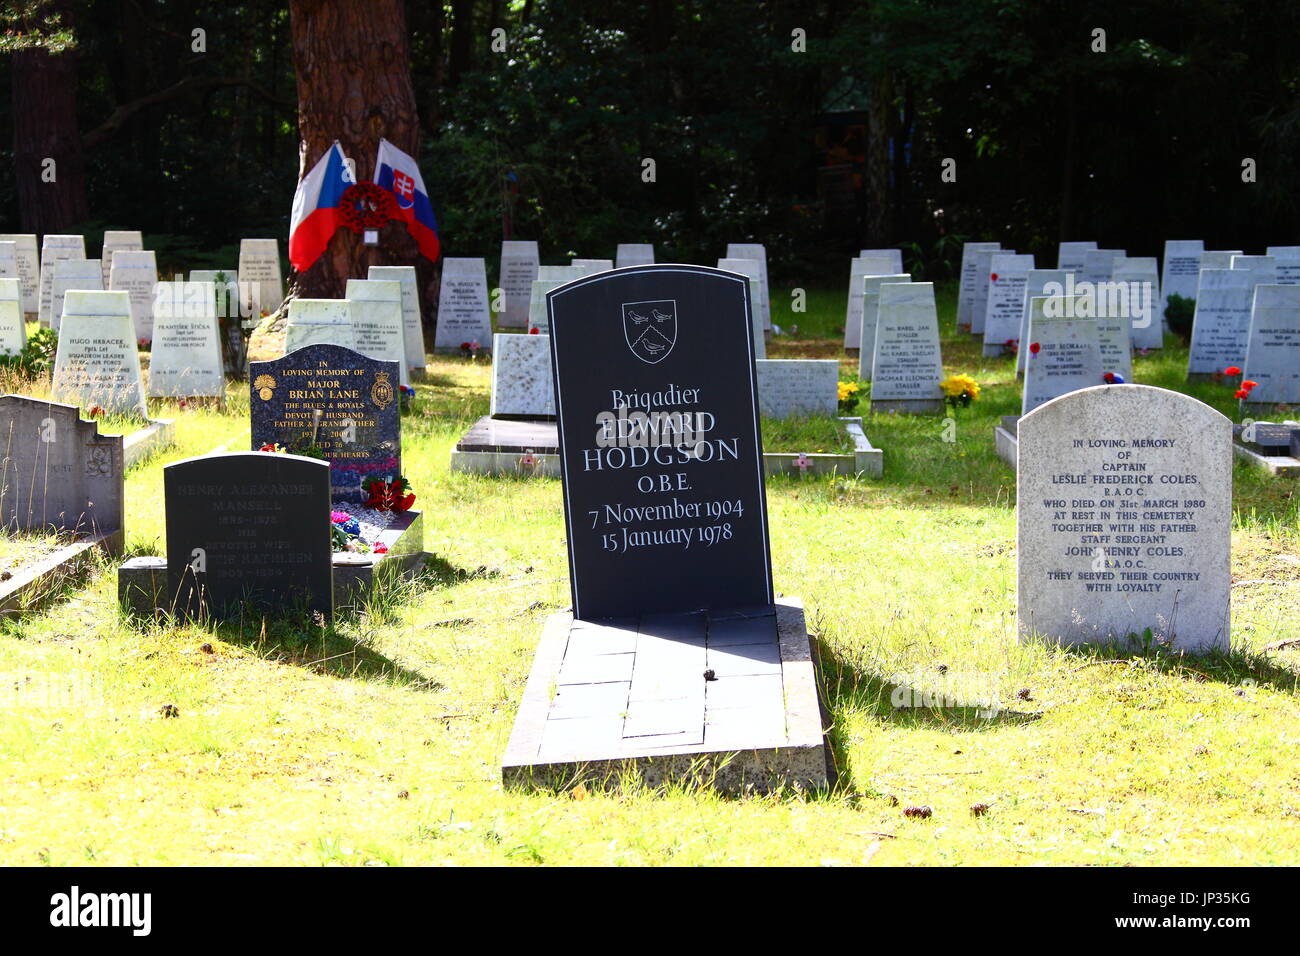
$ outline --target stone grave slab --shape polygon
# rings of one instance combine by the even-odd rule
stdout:
[[[307,345],[273,361],[250,363],[250,408],[252,448],[278,444],[291,453],[299,453],[314,446],[330,466],[330,491],[334,502],[356,506],[368,500],[363,484],[372,477],[390,479],[401,474],[400,406],[397,391],[399,363],[372,358],[353,350],[329,344]]]
[[[154,317],[154,337],[150,364],[148,394],[152,397],[203,397],[223,399],[225,391],[224,369],[219,337],[215,287],[211,282],[159,282],[152,310]]]
[[[532,282],[538,278],[539,261],[538,244],[534,241],[507,240],[502,243],[500,262],[499,286],[504,294],[504,308],[498,315],[498,326],[503,329],[522,329],[526,327]]]
[[[921,413],[943,411],[944,403],[940,383],[944,377],[942,363],[933,283],[891,283],[880,286],[880,307],[873,359],[871,386],[871,407],[873,412],[892,412]]]
[[[17,247],[17,243],[12,241],[0,241],[0,279],[9,279],[20,280]]]
[[[762,295],[762,278],[761,265],[757,260],[747,259],[728,259],[724,258],[717,261],[717,269],[738,273],[750,279],[750,302],[757,303]],[[756,359],[766,359],[766,337],[764,333],[761,310],[755,308],[751,317],[755,352]]]
[[[1200,271],[1189,351],[1188,380],[1213,376],[1231,366],[1240,366],[1244,363],[1254,294],[1254,276],[1247,270],[1205,269]]]
[[[1232,257],[1244,254],[1241,250],[1225,251],[1219,250],[1203,251],[1200,262],[1201,271],[1208,269],[1230,269],[1232,265]]]
[[[1032,298],[1045,296],[1066,294],[1067,285],[1073,285],[1073,273],[1063,269],[1031,269],[1027,274],[1016,341],[1017,349],[1016,358],[1017,374],[1023,377],[1028,341],[1029,303]]]
[[[1101,384],[1103,372],[1096,318],[1076,317],[1082,296],[1070,297],[1046,297],[1030,300],[1029,355],[1027,362],[1021,415],[1025,415],[1046,402],[1072,391]]]
[[[977,252],[992,252],[1000,249],[1000,242],[967,242],[963,244],[959,285],[957,317],[957,327],[969,331],[972,321],[976,287],[980,281],[979,263],[976,257]]]
[[[418,277],[414,266],[370,266],[367,273],[368,280],[397,281],[401,284],[403,325],[405,340],[405,354],[412,376],[418,379],[423,378],[427,371],[427,362],[421,310],[418,291]],[[486,338],[479,341],[487,342]]]
[[[897,248],[888,248],[884,249],[861,249],[858,254],[858,258],[886,258],[890,267],[889,274],[896,274],[904,272],[902,254],[902,250]]]
[[[369,357],[397,363],[399,371],[399,385],[410,385],[410,364],[405,353],[405,333],[403,321],[401,283],[394,280],[348,279],[345,289],[346,298],[351,302],[353,329],[356,350]]]
[[[571,259],[571,265],[580,272],[581,275],[593,275],[599,272],[613,270],[615,261],[608,259],[578,258]]]
[[[51,291],[51,327],[56,331],[60,329],[65,296],[69,290],[102,291],[100,264],[98,260],[76,259],[69,259],[54,263]]]
[[[767,252],[765,246],[759,243],[731,243],[727,246],[725,258],[732,259],[751,259],[759,262],[761,270],[760,288],[761,298],[754,300],[757,310],[762,318],[764,332],[770,332],[772,328],[770,308],[770,289]]]
[[[834,360],[794,359],[758,359],[756,365],[759,409],[762,417],[779,419],[795,416],[836,416],[838,409],[838,362]]]
[[[32,319],[37,319],[39,315],[40,295],[40,256],[35,234],[0,234],[0,241],[11,241],[15,243],[18,274],[22,284],[22,311]]]
[[[1015,250],[976,250],[973,254],[976,272],[973,289],[969,331],[972,336],[982,339],[991,288],[992,262],[995,255],[1015,255]]]
[[[549,278],[540,278],[533,282],[530,297],[528,329],[530,334],[535,330],[542,335],[546,335],[549,330],[549,320],[546,307],[546,293],[579,276],[568,278],[553,279]]]
[[[1154,257],[1122,257],[1114,261],[1106,299],[1106,309],[1102,308],[1100,295],[1098,299],[1098,316],[1118,317],[1110,303],[1118,302],[1123,313],[1129,320],[1130,336],[1134,349],[1158,349],[1163,347],[1163,300],[1159,290],[1157,265]]]
[[[1086,388],[1049,401],[1020,419],[1017,479],[1017,619],[1022,641],[1037,637],[1069,644],[1124,642],[1150,628],[1155,642],[1189,653],[1229,650],[1231,498],[1231,422],[1212,408],[1180,393],[1137,384]]]
[[[1254,278],[1255,284],[1277,284],[1277,263],[1275,257],[1264,255],[1234,255],[1231,259],[1230,268],[1248,271]]]
[[[1243,413],[1256,413],[1277,405],[1300,406],[1300,286],[1259,285],[1255,287],[1244,365],[1244,379],[1259,383],[1250,392],[1250,399],[1242,402]]]
[[[1275,260],[1276,283],[1282,285],[1300,285],[1300,246],[1268,246],[1265,253]]]
[[[114,251],[114,258],[110,266],[109,290],[128,292],[131,307],[133,324],[137,340],[153,341],[153,302],[158,276],[155,251]]]
[[[446,354],[459,354],[463,343],[479,343],[482,349],[491,345],[492,334],[485,260],[481,258],[449,258],[443,260],[435,338],[435,352]]]
[[[55,399],[78,405],[88,410],[97,406],[110,413],[148,417],[129,297],[125,291],[76,291],[66,292],[50,395]]]
[[[616,256],[616,268],[622,268],[632,266],[654,264],[655,260],[655,252],[653,244],[645,243],[622,243],[617,245]]]

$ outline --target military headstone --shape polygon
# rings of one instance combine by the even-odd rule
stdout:
[[[149,372],[149,395],[155,397],[224,397],[225,383],[216,309],[216,292],[211,282],[158,282],[152,311],[154,316],[154,335]]]
[[[1160,284],[1162,292],[1161,312],[1170,295],[1176,294],[1186,298],[1193,298],[1197,291],[1201,256],[1204,251],[1204,240],[1166,240],[1165,245]]]
[[[1088,282],[1096,285],[1110,281],[1116,260],[1126,258],[1125,250],[1107,249],[1092,249],[1084,252],[1082,269],[1075,273],[1078,282]]]
[[[1027,275],[1017,336],[1017,375],[1023,375],[1028,343],[1027,339],[1030,301],[1036,297],[1066,294],[1068,284],[1073,284],[1073,273],[1059,269],[1031,269]]]
[[[1188,376],[1211,376],[1231,366],[1240,366],[1244,363],[1255,287],[1254,278],[1249,270],[1202,269],[1199,277],[1189,355]]]
[[[616,267],[621,268],[638,265],[655,264],[655,253],[653,244],[645,243],[625,243],[617,245],[616,256]]]
[[[1232,258],[1243,254],[1241,250],[1228,251],[1215,250],[1203,252],[1200,261],[1200,269],[1230,269]]]
[[[478,342],[484,349],[490,345],[492,335],[485,260],[481,258],[448,258],[443,260],[443,265],[435,339],[435,351],[442,353],[460,353],[462,344]]]
[[[585,620],[636,614],[773,604],[748,280],[695,265],[640,267],[581,279],[549,294],[557,408],[574,618]]]
[[[851,260],[845,321],[844,346],[846,350],[858,350],[862,348],[861,335],[863,312],[863,299],[866,277],[899,274],[900,270],[893,269],[893,256],[877,255],[870,257],[857,257]]]
[[[510,418],[550,418],[556,415],[551,373],[550,335],[499,334],[494,335],[490,412],[493,417]]]
[[[109,289],[113,253],[120,250],[125,251],[143,251],[143,239],[141,231],[127,230],[106,230],[103,237],[101,262],[101,288]]]
[[[572,280],[571,278],[552,279],[548,278],[540,278],[532,283],[528,326],[530,334],[535,328],[539,334],[546,335],[549,329],[546,305],[546,293]]]
[[[22,309],[21,290],[21,282],[18,278],[0,278],[0,355],[20,353],[26,343],[25,317]]]
[[[986,357],[1003,355],[1009,343],[1013,343],[1018,336],[1024,309],[1025,293],[1029,272],[1034,269],[1034,257],[1030,255],[997,252],[990,261],[989,288],[983,328],[984,343],[982,352]]]
[[[71,259],[55,262],[51,290],[51,326],[56,332],[60,328],[62,312],[66,293],[71,290],[94,291],[102,291],[101,277],[102,273],[99,260]]]
[[[609,259],[577,258],[571,259],[571,265],[579,271],[581,275],[592,275],[602,271],[608,271],[614,269],[614,261]]]
[[[215,300],[215,310],[218,317],[234,318],[240,315],[240,295],[239,276],[237,270],[232,268],[228,270],[192,270],[189,274],[190,281],[212,283]]]
[[[17,243],[13,241],[0,241],[0,278],[9,279],[20,279],[17,248]]]
[[[1248,271],[1254,278],[1255,284],[1277,284],[1277,278],[1276,259],[1272,256],[1242,255],[1234,255],[1231,260],[1230,268]]]
[[[263,312],[272,313],[278,309],[284,297],[278,241],[274,239],[247,239],[241,239],[237,268],[245,295],[241,304],[244,314],[257,319]]]
[[[919,413],[943,410],[944,404],[940,383],[943,377],[936,306],[933,282],[915,283],[888,283],[881,285],[878,324],[875,339],[871,383],[871,406],[873,411],[896,411]]]
[[[1257,382],[1243,406],[1300,405],[1300,286],[1288,286],[1259,284],[1255,287],[1244,366],[1244,380]]]
[[[427,362],[421,310],[419,301],[417,272],[414,266],[370,266],[367,273],[368,280],[397,281],[401,284],[403,323],[405,340],[404,349],[409,368],[419,377],[427,371]]]
[[[762,417],[779,419],[795,416],[834,416],[838,409],[838,362],[833,360],[787,359],[773,360],[759,359],[756,363],[759,407]]]
[[[991,285],[992,263],[995,255],[1015,255],[1015,250],[981,250],[973,252],[976,272],[973,286],[969,333],[974,336],[982,339],[987,311]]]
[[[301,609],[331,618],[333,612],[330,471],[328,463],[312,458],[257,452],[242,452],[189,458],[163,467],[169,596],[174,596],[180,613],[207,613],[218,619],[239,614],[245,605],[267,610]]]
[[[330,463],[330,495],[335,502],[354,505],[366,502],[365,481],[377,477],[389,480],[401,474],[400,405],[398,394],[399,363],[371,358],[351,349],[329,344],[306,345],[278,360],[250,363],[250,407],[252,448],[278,444],[292,454],[312,449]]]
[[[99,435],[97,422],[82,420],[78,407],[14,395],[0,396],[0,528],[6,533],[47,529],[103,534],[121,533],[124,515],[123,476],[123,436]]]
[[[583,277],[585,273],[581,267],[573,265],[539,265],[535,280],[554,281],[562,283],[574,279]],[[530,309],[531,307],[531,286],[530,288]]]
[[[1061,241],[1058,246],[1058,260],[1056,268],[1061,271],[1073,273],[1080,276],[1083,272],[1085,265],[1085,256],[1087,252],[1098,249],[1096,241]]]
[[[0,234],[0,241],[13,241],[16,245],[19,277],[22,282],[22,304],[23,312],[34,319],[38,317],[40,300],[40,258],[35,234]]]
[[[1268,246],[1265,253],[1275,259],[1276,277],[1277,285],[1300,285],[1300,246]]]
[[[957,317],[957,327],[962,330],[969,330],[972,320],[976,287],[979,282],[979,263],[976,257],[977,252],[992,252],[1000,249],[1000,242],[967,242],[963,244],[959,285]]]
[[[73,234],[48,234],[43,237],[40,259],[39,292],[39,321],[43,327],[52,327],[51,309],[52,305],[52,289],[54,266],[56,262],[69,259],[86,259],[84,236]]]
[[[1104,372],[1101,356],[1097,320],[1091,317],[1077,317],[1082,296],[1038,297],[1030,300],[1029,342],[1022,405],[1022,415],[1027,414],[1043,404],[1066,393],[1102,383]]]
[[[532,282],[538,278],[539,261],[538,246],[535,241],[508,241],[502,243],[499,284],[504,296],[504,308],[498,315],[498,327],[503,328],[524,328],[527,322]]]
[[[887,249],[861,249],[858,255],[859,258],[887,258],[891,274],[904,273],[901,249],[893,248]]]
[[[147,411],[129,297],[125,291],[74,291],[66,293],[51,388],[52,398],[89,409],[97,406],[110,413],[133,414],[146,419]]]
[[[1163,309],[1160,305],[1163,301],[1159,291],[1157,265],[1154,257],[1126,257],[1114,260],[1110,283],[1119,293],[1118,302],[1130,321],[1130,334],[1133,347],[1141,349],[1158,349],[1163,347]],[[1108,295],[1105,313],[1099,305],[1098,316],[1105,314],[1112,318],[1118,317],[1109,312],[1110,299]]]
[[[351,349],[357,347],[353,323],[352,303],[345,299],[313,299],[295,298],[290,300],[288,318],[285,329],[285,353],[287,354],[310,345],[329,344]]]
[[[764,331],[770,331],[772,327],[770,308],[770,289],[767,253],[764,245],[759,243],[732,243],[727,246],[725,258],[754,259],[760,263],[761,271],[760,289],[762,297],[757,303],[758,310],[762,318]]]
[[[1094,386],[1054,399],[1019,420],[1018,428],[1017,508],[1018,626],[1022,640],[1038,636],[1068,644],[1141,641],[1149,627],[1156,642],[1178,651],[1229,650],[1232,435],[1229,419],[1187,395],[1145,385]]]
[[[153,335],[153,305],[155,289],[158,279],[155,251],[127,251],[116,251],[110,269],[109,290],[128,292],[131,307],[134,329],[138,340],[152,341]]]
[[[911,274],[903,274],[867,276],[863,281],[863,301],[861,327],[857,338],[859,343],[858,366],[858,376],[861,381],[867,382],[871,381],[873,360],[877,333],[880,297],[879,293],[882,285],[896,283],[911,283]]]
[[[751,305],[760,301],[762,296],[762,275],[761,264],[755,259],[728,259],[724,258],[717,261],[717,269],[738,273],[745,276],[750,280],[750,297]],[[753,308],[752,320],[756,359],[766,359],[766,342],[763,327],[761,309]]]
[[[399,367],[399,385],[410,385],[410,367],[406,357],[400,282],[391,280],[349,279],[346,285],[346,297],[351,303],[354,339],[356,350],[372,358],[396,362]]]

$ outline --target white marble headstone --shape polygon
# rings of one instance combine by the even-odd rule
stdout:
[[[415,266],[370,266],[366,275],[369,280],[396,281],[401,283],[405,354],[411,370],[422,373],[427,369],[426,353],[421,310],[419,301],[417,272]]]
[[[1266,249],[1266,255],[1273,257],[1275,261],[1277,284],[1284,285],[1300,285],[1300,246],[1271,246]]]
[[[48,234],[43,237],[40,259],[39,292],[39,320],[41,325],[48,328],[52,327],[52,288],[54,263],[69,259],[86,259],[84,236],[72,234],[59,235]]]
[[[190,281],[212,283],[216,313],[220,317],[234,318],[239,315],[240,296],[239,287],[239,278],[237,270],[232,268],[228,270],[192,270],[189,274]]]
[[[313,299],[295,298],[290,300],[288,318],[285,330],[285,355],[309,345],[330,344],[356,350],[356,342],[352,316],[352,302],[346,299]]]
[[[1096,241],[1061,241],[1058,246],[1058,260],[1056,268],[1061,271],[1070,272],[1081,276],[1084,270],[1086,252],[1098,249]]]
[[[989,288],[983,327],[983,356],[1002,356],[1008,342],[1012,342],[1018,337],[1024,309],[1026,286],[1029,272],[1036,266],[1033,255],[1009,253],[996,253],[990,261]]]
[[[1230,268],[1247,271],[1254,277],[1255,284],[1277,284],[1277,277],[1276,260],[1273,256],[1243,255],[1234,255],[1231,260]]]
[[[50,396],[56,401],[79,405],[86,410],[98,406],[111,414],[133,414],[145,419],[147,411],[129,295],[124,291],[72,291],[66,292]]]
[[[215,289],[212,283],[193,281],[185,282],[163,281],[157,283],[152,311],[154,319],[154,333],[150,361],[148,394],[152,397],[223,397],[225,385]]]
[[[1164,253],[1161,276],[1161,314],[1170,295],[1176,294],[1185,298],[1193,298],[1197,290],[1201,256],[1204,251],[1204,240],[1167,240],[1164,245]]]
[[[1156,643],[1180,651],[1229,650],[1232,435],[1230,420],[1207,405],[1181,393],[1140,385],[1088,387],[1048,402],[1019,420],[1017,483],[1017,618],[1022,641],[1039,637],[1068,644],[1123,642],[1150,629]]]
[[[1159,289],[1157,264],[1154,257],[1125,257],[1114,261],[1110,282],[1112,288],[1119,286],[1120,302],[1127,300],[1127,316],[1130,321],[1131,339],[1134,349],[1158,349],[1163,347],[1163,310],[1160,305],[1163,301]],[[1098,316],[1119,317],[1111,311],[1102,310],[1099,298]],[[1109,294],[1106,298],[1108,304],[1112,301]]]
[[[502,328],[523,328],[527,324],[532,282],[539,278],[539,258],[537,241],[508,240],[503,242],[501,251],[499,285],[504,297],[504,307],[498,315],[498,325]]]
[[[1083,265],[1082,269],[1076,273],[1076,281],[1097,284],[1109,281],[1112,274],[1116,259],[1123,259],[1126,255],[1124,250],[1108,249],[1092,249],[1084,252]]]
[[[264,312],[273,313],[280,307],[284,297],[278,239],[241,239],[237,268],[246,297],[242,304],[244,313],[256,319]]]
[[[1203,252],[1200,261],[1200,269],[1230,269],[1232,257],[1244,254],[1240,250],[1225,251],[1221,250]]]
[[[18,354],[26,344],[25,317],[22,308],[21,280],[17,278],[5,277],[0,279],[0,354]]]
[[[555,413],[549,335],[499,334],[494,335],[490,412],[492,416],[527,417],[553,417]]]
[[[1188,375],[1211,375],[1231,366],[1240,366],[1244,363],[1255,285],[1253,276],[1248,270],[1202,269],[1199,277],[1189,354]]]
[[[533,282],[530,301],[528,331],[535,329],[549,340],[549,314],[547,306],[546,294],[573,279],[539,279]]]
[[[1289,286],[1260,284],[1255,286],[1243,378],[1258,383],[1250,393],[1248,405],[1300,405],[1300,286]]]
[[[0,278],[7,278],[20,279],[17,246],[17,242],[0,240]]]
[[[120,250],[125,251],[142,251],[144,247],[142,233],[134,230],[109,230],[104,232],[102,247],[102,253],[100,261],[102,266],[102,288],[109,289],[110,274],[113,253]]]
[[[889,283],[880,285],[878,326],[875,338],[871,382],[871,403],[873,410],[940,411],[945,407],[940,383],[944,378],[933,282]]]
[[[1030,300],[1029,342],[1022,405],[1022,415],[1057,397],[1079,389],[1091,387],[1104,382],[1097,319],[1090,317],[1078,317],[1082,296],[1038,297]]]
[[[857,337],[859,344],[858,367],[859,379],[865,382],[871,381],[872,368],[878,324],[879,306],[879,291],[882,285],[896,283],[911,283],[911,274],[902,274],[868,276],[864,278],[862,314],[859,333]]]
[[[109,289],[116,291],[125,291],[129,295],[137,339],[153,340],[153,314],[154,288],[158,280],[155,251],[116,251],[110,267]]]
[[[573,265],[539,265],[534,281],[540,280],[565,282],[584,277],[586,273],[581,266]],[[530,283],[529,303],[531,308],[531,285]]]
[[[485,259],[480,258],[445,258],[443,262],[435,338],[435,352],[459,353],[462,343],[479,343],[479,348],[486,348],[492,337]]]
[[[898,274],[901,270],[894,268],[893,256],[882,254],[868,257],[860,256],[851,260],[848,289],[844,336],[844,349],[849,350],[862,349],[861,334],[863,311],[863,296],[865,289],[865,279],[870,276],[889,275]]]
[[[1015,250],[976,250],[973,255],[976,272],[974,279],[969,333],[982,339],[990,292],[992,263],[995,255],[1015,255]]]
[[[351,308],[355,350],[373,359],[396,362],[399,366],[399,385],[410,385],[410,364],[406,357],[401,284],[398,280],[362,279],[348,279],[346,286],[346,298],[352,303]]]
[[[904,272],[901,248],[888,248],[886,249],[861,249],[858,255],[859,258],[887,258],[891,274],[898,274]]]
[[[746,276],[749,280],[750,290],[751,323],[756,359],[766,359],[766,346],[762,323],[762,314],[758,302],[762,293],[761,270],[760,264],[757,260],[747,259],[725,259],[718,259],[717,268]]]
[[[0,241],[15,241],[19,275],[22,282],[22,310],[34,318],[38,316],[40,300],[40,257],[35,234],[0,234]]]
[[[655,252],[653,244],[643,243],[624,243],[618,245],[616,251],[616,267],[621,268],[640,265],[655,264]]]
[[[760,288],[761,298],[754,300],[763,321],[763,328],[765,332],[772,330],[770,306],[770,288],[767,253],[764,245],[759,243],[732,243],[727,246],[725,258],[732,259],[755,259],[760,263],[761,273]]]
[[[1017,374],[1023,374],[1025,364],[1030,302],[1032,298],[1050,295],[1066,295],[1067,284],[1073,285],[1072,273],[1067,270],[1059,269],[1030,269],[1026,280],[1017,336]]]
[[[600,272],[612,270],[614,266],[614,261],[609,259],[574,258],[570,261],[572,266],[579,270],[582,276],[594,275]]]
[[[969,330],[972,320],[976,289],[979,282],[979,262],[976,256],[977,252],[991,252],[1000,249],[1000,242],[967,242],[963,244],[959,285],[957,316],[957,325],[959,330]]]
[[[101,265],[99,260],[81,259],[70,259],[54,263],[51,287],[51,327],[57,332],[61,327],[61,319],[66,293],[71,290],[92,291],[103,291]]]
[[[756,361],[758,397],[760,413],[763,417],[778,419],[796,416],[835,416],[838,409],[838,362],[834,360],[784,359],[764,359]]]

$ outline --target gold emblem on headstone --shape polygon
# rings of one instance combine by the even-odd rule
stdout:
[[[258,376],[254,383],[254,388],[256,389],[259,396],[263,401],[269,401],[273,395],[273,391],[276,386],[276,380],[269,374],[263,374]]]
[[[394,391],[389,379],[389,372],[376,372],[375,380],[371,390],[371,399],[378,408],[383,409],[394,401]]]

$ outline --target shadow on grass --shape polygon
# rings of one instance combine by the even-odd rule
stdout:
[[[1240,687],[1249,683],[1254,686],[1263,686],[1284,693],[1295,695],[1300,691],[1300,670],[1280,665],[1266,654],[1241,649],[1214,651],[1202,656],[1194,656],[1161,647],[1145,648],[1135,639],[1106,644],[1066,648],[1065,653],[1081,662],[1080,666],[1111,664],[1126,664],[1131,667],[1147,669],[1164,675],[1201,683],[1214,682],[1227,686]]]

